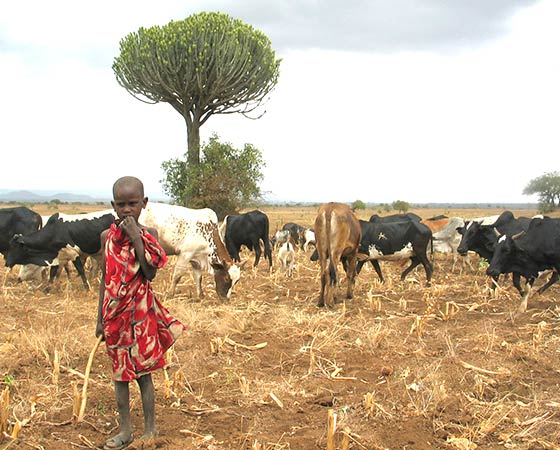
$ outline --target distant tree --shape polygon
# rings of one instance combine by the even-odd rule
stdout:
[[[263,178],[261,169],[265,166],[261,151],[250,144],[246,144],[242,149],[234,149],[230,143],[221,143],[215,133],[202,148],[202,155],[200,163],[197,167],[188,166],[184,160],[178,159],[167,160],[161,163],[166,175],[162,182],[164,190],[177,204],[185,204],[185,199],[191,197],[193,190],[197,192],[197,196],[191,200],[189,206],[193,208],[199,208],[208,207],[214,210],[221,220],[226,214],[236,213],[242,208],[259,200],[262,194],[259,185]]]
[[[406,212],[410,209],[410,205],[407,201],[397,200],[392,203],[392,208],[397,211],[401,213],[405,213]]]
[[[128,35],[120,41],[120,55],[115,59],[112,67],[119,84],[139,100],[149,103],[167,102],[184,118],[187,130],[188,144],[186,164],[196,170],[200,164],[200,128],[213,114],[250,113],[259,107],[278,82],[280,61],[276,58],[269,39],[266,35],[239,20],[218,12],[203,12],[179,21],[172,21],[166,25],[140,29]],[[190,189],[187,196],[182,199],[184,205],[199,195],[195,189]]]
[[[541,212],[548,212],[553,210],[560,205],[560,176],[559,172],[549,172],[551,173],[546,173],[538,177],[531,180],[523,190],[523,195],[528,195],[539,194],[539,204]]]
[[[366,204],[363,201],[359,200],[355,200],[351,205],[352,210],[363,210],[366,208]]]
[[[389,212],[393,209],[392,208],[391,204],[386,203],[386,204],[379,205],[383,208],[381,209],[379,209],[378,211],[380,214],[383,210],[385,212]]]

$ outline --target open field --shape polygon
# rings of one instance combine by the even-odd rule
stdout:
[[[433,285],[427,289],[423,269],[419,266],[402,284],[398,279],[403,268],[395,263],[381,263],[387,282],[381,285],[368,264],[357,278],[354,298],[329,310],[315,307],[319,291],[318,267],[300,250],[297,271],[290,280],[262,261],[257,268],[250,267],[254,256],[245,250],[241,256],[249,261],[229,303],[219,302],[210,276],[204,275],[205,299],[194,299],[194,284],[186,276],[173,299],[166,296],[175,257],[153,282],[156,293],[188,329],[168,354],[169,368],[155,374],[157,419],[160,436],[154,446],[143,448],[230,450],[300,450],[327,449],[329,410],[336,419],[335,448],[360,450],[405,449],[560,449],[560,307],[560,283],[539,297],[531,297],[527,313],[515,314],[521,298],[508,280],[491,299],[484,266],[474,257],[475,271],[458,266],[452,273],[450,256],[435,254]],[[91,292],[85,292],[74,273],[69,281],[64,273],[49,294],[35,284],[22,284],[2,265],[0,340],[0,428],[6,423],[0,449],[67,449],[98,448],[117,428],[110,364],[103,345],[94,357],[84,422],[72,421],[75,392],[82,392],[82,377],[94,342],[98,280],[93,278]],[[271,234],[286,221],[312,225],[317,208],[262,208],[270,218]],[[425,218],[438,214],[473,217],[500,213],[496,210],[419,210],[412,210]],[[136,436],[142,433],[142,414],[138,388],[132,387],[131,396]],[[94,205],[58,205],[64,213],[78,213],[104,208]],[[41,215],[56,212],[47,204],[34,207]],[[536,211],[514,211],[515,215],[532,216]],[[357,213],[364,220],[377,210]]]

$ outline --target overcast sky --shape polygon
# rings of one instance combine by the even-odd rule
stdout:
[[[100,0],[93,2],[30,0],[4,3],[0,8],[0,145],[3,157],[0,189],[87,192],[109,195],[113,181],[123,175],[136,175],[144,181],[149,198],[163,197],[161,161],[185,155],[187,139],[183,118],[167,104],[148,105],[135,99],[117,84],[111,66],[118,53],[120,39],[141,27],[165,24],[201,11],[221,11],[247,22],[268,35],[278,58],[282,58],[280,78],[258,121],[234,115],[212,116],[200,131],[203,143],[213,134],[237,147],[250,142],[262,151],[266,163],[263,188],[271,199],[296,201],[437,202],[535,202],[537,197],[521,195],[529,180],[560,168],[560,113],[560,0],[276,0],[196,1]]]

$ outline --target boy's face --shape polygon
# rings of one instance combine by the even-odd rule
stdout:
[[[135,186],[131,185],[124,185],[119,187],[115,190],[114,199],[111,203],[120,220],[127,216],[132,216],[137,223],[142,210],[146,205],[148,201],[148,197],[143,197],[142,191]]]

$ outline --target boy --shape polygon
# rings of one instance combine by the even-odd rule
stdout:
[[[154,388],[151,372],[165,365],[164,354],[184,330],[184,326],[172,317],[154,295],[150,282],[155,276],[157,269],[163,267],[168,259],[157,240],[158,235],[155,229],[144,227],[137,222],[147,203],[142,182],[138,178],[126,176],[118,179],[113,186],[113,199],[111,203],[119,219],[100,235],[103,252],[102,277],[100,287],[96,336],[103,335],[112,364],[116,401],[119,415],[120,431],[117,435],[107,440],[103,448],[109,450],[126,448],[133,441],[129,401],[129,381],[136,380],[140,389],[144,419],[144,433],[141,439],[150,440],[156,437]]]

